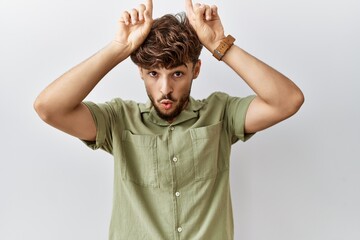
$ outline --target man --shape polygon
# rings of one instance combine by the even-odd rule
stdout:
[[[153,5],[151,0],[147,0],[145,4],[122,14],[115,40],[93,56],[76,66],[49,85],[37,98],[34,105],[36,110],[42,119],[53,126],[82,140],[93,149],[100,148],[114,155],[114,200],[110,231],[110,240],[121,239],[185,239],[224,240],[233,239],[233,225],[229,181],[229,162],[231,145],[239,140],[245,141],[253,134],[271,126],[289,117],[298,111],[304,100],[302,93],[294,83],[280,73],[239,48],[231,36],[226,36],[216,7],[202,4],[193,4],[191,0],[186,0],[186,17],[166,15],[153,21],[152,14]],[[229,96],[223,93],[215,93],[203,100],[195,100],[190,95],[192,81],[199,75],[201,64],[199,57],[202,45],[230,67],[253,89],[256,95],[243,98]],[[150,100],[147,104],[138,103],[116,99],[103,104],[82,101],[103,77],[113,68],[130,56],[138,68]]]

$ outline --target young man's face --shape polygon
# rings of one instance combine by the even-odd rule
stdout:
[[[175,68],[169,69],[162,68],[148,69],[139,68],[141,77],[144,81],[146,90],[149,97],[159,116],[166,121],[171,122],[177,117],[186,106],[188,102],[190,94],[192,82],[199,74],[201,62],[199,60],[195,65],[190,62]]]

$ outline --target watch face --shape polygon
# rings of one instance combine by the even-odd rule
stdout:
[[[213,56],[217,58],[219,60],[221,60],[223,56],[224,56],[226,52],[232,45],[235,40],[231,35],[229,35],[224,39],[223,39],[219,45],[214,51]]]
[[[223,56],[223,55],[219,50],[215,49],[214,52],[213,56],[214,55],[219,61]]]

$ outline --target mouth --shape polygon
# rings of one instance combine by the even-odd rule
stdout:
[[[174,101],[168,100],[161,100],[160,103],[162,107],[166,110],[168,110],[172,108],[173,102]]]

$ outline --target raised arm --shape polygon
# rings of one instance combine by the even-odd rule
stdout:
[[[129,12],[125,11],[120,18],[118,30],[114,40],[98,52],[86,60],[74,67],[54,81],[41,92],[34,103],[34,107],[39,116],[47,123],[67,133],[84,140],[95,140],[96,136],[96,127],[90,112],[82,102],[85,98],[105,75],[118,64],[127,58],[144,41],[150,30],[152,25],[152,0],[147,0],[145,5],[141,4],[137,9],[133,9]]]
[[[256,58],[234,44],[226,53],[222,60],[238,74],[257,95],[250,105],[246,115],[245,130],[248,133],[253,133],[269,127],[295,114],[301,106],[304,100],[304,97],[300,89],[288,78],[276,70]],[[195,29],[201,42],[212,53],[225,37],[224,30],[216,6],[211,6],[200,4],[193,5],[191,0],[185,0],[185,3],[187,15],[192,25]]]

